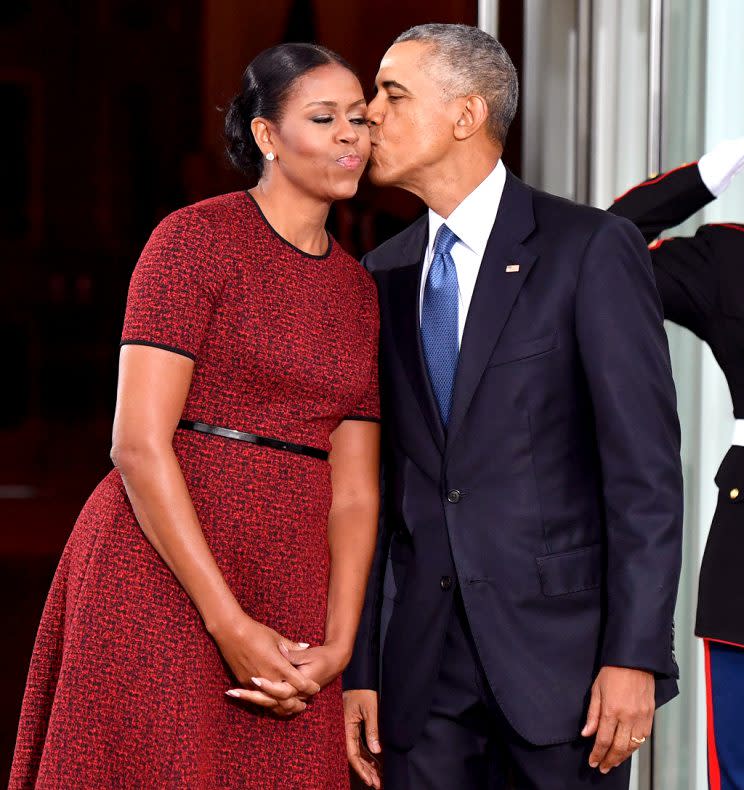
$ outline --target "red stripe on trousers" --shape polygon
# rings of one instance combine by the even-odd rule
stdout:
[[[715,738],[714,721],[712,680],[710,666],[710,640],[704,639],[705,662],[707,717],[708,766],[709,782],[710,790],[721,790],[720,768],[718,760]]]

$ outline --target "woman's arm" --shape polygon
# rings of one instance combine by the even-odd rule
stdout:
[[[302,694],[314,694],[319,687],[292,667],[280,650],[280,645],[293,648],[300,647],[248,617],[229,588],[206,541],[172,445],[173,436],[182,413],[191,382],[193,363],[188,357],[157,348],[138,345],[126,345],[121,348],[118,391],[111,457],[120,473],[140,527],[190,597],[240,683],[250,685],[252,676],[265,676],[277,680],[286,679]],[[286,703],[287,712],[295,712],[305,706],[298,700]]]
[[[338,677],[349,662],[365,596],[367,582],[376,542],[379,507],[379,459],[380,427],[378,422],[348,419],[343,421],[331,436],[332,448],[330,458],[333,497],[328,520],[328,535],[331,560],[325,639],[323,645],[303,650],[282,650],[301,673],[324,687]],[[262,692],[243,691],[240,697],[260,705],[290,694],[287,684],[272,682],[259,677]]]
[[[366,590],[367,582],[376,542],[379,508],[380,425],[370,421],[344,420],[331,437],[332,451],[330,456],[333,496],[328,529],[331,563],[325,645],[335,647],[342,657],[344,668],[350,659]]]
[[[126,344],[121,350],[117,400],[111,456],[120,473],[139,524],[148,539],[178,579],[199,611],[209,632],[218,631],[238,622],[243,615],[242,609],[229,589],[205,540],[178,461],[172,447],[172,440],[188,394],[194,363],[187,357],[159,349]]]

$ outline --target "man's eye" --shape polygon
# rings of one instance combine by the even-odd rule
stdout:
[[[329,116],[323,116],[321,117],[316,117],[311,119],[314,123],[323,124],[327,124],[333,122],[333,117]]]
[[[398,101],[399,100],[403,98],[403,96],[397,95],[388,95],[388,100],[392,102]]]

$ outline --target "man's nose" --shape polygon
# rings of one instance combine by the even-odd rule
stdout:
[[[384,116],[382,110],[382,102],[379,96],[377,96],[368,105],[366,118],[368,123],[372,126],[378,126],[382,124]]]

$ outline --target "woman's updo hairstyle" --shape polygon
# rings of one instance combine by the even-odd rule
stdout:
[[[226,112],[225,123],[225,133],[227,153],[234,167],[242,173],[259,179],[263,173],[264,159],[251,130],[251,122],[259,116],[275,123],[280,123],[286,100],[296,82],[307,73],[322,66],[337,64],[357,75],[348,62],[335,52],[318,45],[306,43],[286,43],[264,50],[249,65],[243,74],[241,91],[232,100]]]

